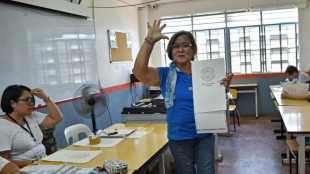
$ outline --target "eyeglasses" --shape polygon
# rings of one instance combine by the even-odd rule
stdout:
[[[28,98],[24,99],[19,99],[16,101],[23,101],[27,103],[27,105],[34,105],[35,104],[35,100],[32,98]]]
[[[178,50],[181,46],[182,48],[183,49],[187,49],[193,46],[191,45],[193,44],[186,43],[184,43],[180,45],[177,44],[171,45],[171,48],[174,50]]]

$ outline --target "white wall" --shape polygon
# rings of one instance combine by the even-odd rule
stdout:
[[[310,66],[310,32],[310,11],[309,0],[308,0],[307,7],[305,8],[299,9],[299,35],[300,53],[300,70],[309,72]]]
[[[132,56],[134,60],[140,47],[139,43],[138,12],[137,7],[125,7],[123,8],[95,8],[94,11],[95,28],[96,36],[96,42],[99,77],[101,84],[103,88],[108,87],[124,84],[129,82],[129,76],[132,72],[133,62],[119,63],[110,63],[109,50],[108,39],[108,35],[107,30],[115,30],[123,32],[132,32]],[[114,0],[95,0],[94,3],[95,7],[102,7],[123,6],[124,4]]]

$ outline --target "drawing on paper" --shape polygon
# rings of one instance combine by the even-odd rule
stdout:
[[[83,159],[89,157],[90,155],[90,154],[86,152],[84,153],[80,153],[74,154],[70,157],[73,159],[75,158],[76,159]]]
[[[210,81],[214,79],[215,75],[215,72],[213,68],[209,67],[206,67],[202,69],[201,74],[201,78],[206,81]]]

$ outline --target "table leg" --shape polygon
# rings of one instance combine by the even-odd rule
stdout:
[[[298,160],[299,170],[298,168],[299,174],[305,174],[305,135],[296,135],[296,137],[298,144]]]
[[[218,137],[216,133],[215,135],[215,160],[222,160],[223,158],[223,156],[218,154]]]
[[[289,164],[289,158],[291,154],[290,153],[288,145],[286,143],[286,158],[284,159],[282,159],[282,164]],[[291,139],[291,135],[286,132],[286,139]],[[296,163],[295,162],[295,159],[292,159],[292,164]]]
[[[165,169],[164,158],[164,154],[162,154],[159,158],[159,174],[165,174]]]
[[[258,119],[258,101],[257,92],[257,88],[255,88],[255,100],[256,114],[256,119]]]

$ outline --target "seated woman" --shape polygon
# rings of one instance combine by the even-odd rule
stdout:
[[[306,94],[288,94],[288,93],[284,91],[283,93],[282,91],[281,98],[286,99],[291,99],[306,100],[310,100],[310,91]]]
[[[55,125],[61,121],[63,117],[62,114],[56,104],[46,95],[42,89],[36,88],[32,90],[25,86],[21,85],[13,85],[6,88],[3,93],[1,100],[1,108],[5,114],[0,119],[0,156],[14,163],[19,167],[23,167],[32,163],[36,160],[38,160],[45,156],[45,148],[42,143],[43,135],[40,128],[49,127]],[[46,104],[49,114],[46,114],[38,112],[33,112],[35,103],[34,96],[35,96],[43,100]]]
[[[17,167],[14,163],[10,162],[7,160],[1,157],[0,158],[0,174],[28,174],[27,172],[23,172],[19,170],[18,165]]]

